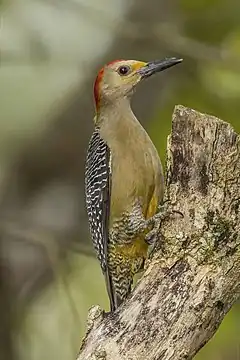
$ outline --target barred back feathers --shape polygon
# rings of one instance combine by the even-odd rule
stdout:
[[[86,196],[87,214],[88,214],[90,230],[94,246],[103,271],[106,271],[107,258],[106,257],[106,246],[108,239],[108,227],[106,223],[108,220],[108,215],[105,210],[104,201],[108,200],[105,193],[109,191],[109,184],[111,172],[110,171],[110,152],[107,145],[100,136],[98,127],[96,128],[90,140],[87,154],[85,178],[85,188]]]

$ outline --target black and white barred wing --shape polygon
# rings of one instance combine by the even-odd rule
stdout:
[[[108,235],[108,227],[110,208],[111,173],[110,164],[110,151],[107,145],[100,136],[98,129],[96,129],[93,134],[90,140],[87,156],[86,164],[85,181],[86,201],[90,230],[94,247],[95,249],[103,271],[105,274],[107,271],[107,257]]]

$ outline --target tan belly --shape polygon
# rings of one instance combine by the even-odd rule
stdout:
[[[150,157],[151,153],[143,159],[141,164],[131,158],[124,161],[116,159],[114,166],[113,164],[112,179],[111,204],[111,218],[121,218],[123,212],[127,212],[131,213],[133,208],[137,203],[141,205],[142,209],[142,213],[145,218],[148,218],[152,216],[156,213],[158,203],[161,199],[161,186],[162,186],[158,168],[154,168],[152,159]]]
[[[142,207],[142,214],[144,218],[149,218],[155,214],[160,199],[161,201],[163,184],[162,177],[162,170],[158,154],[149,136],[136,119],[131,119],[120,118],[119,121],[112,122],[113,126],[117,126],[116,131],[112,132],[108,139],[108,144],[111,151],[111,168],[112,172],[111,191],[110,220],[110,228],[116,219],[121,219],[123,214],[127,212],[131,214],[137,203]],[[103,138],[107,134],[102,133]],[[133,252],[139,251],[133,249]],[[137,244],[136,249],[140,246]]]

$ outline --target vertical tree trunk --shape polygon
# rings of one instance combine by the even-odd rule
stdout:
[[[173,115],[172,134],[168,141],[166,189],[165,194],[170,200],[174,208],[181,211],[184,216],[169,216],[161,223],[161,231],[156,248],[144,274],[129,298],[116,312],[104,317],[102,311],[97,307],[92,309],[89,317],[87,333],[77,360],[147,360],[175,360],[192,359],[197,352],[213,335],[227,312],[240,295],[240,218],[239,214],[240,200],[240,139],[230,125],[212,116],[202,114],[178,105]]]

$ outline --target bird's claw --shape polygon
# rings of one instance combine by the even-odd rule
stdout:
[[[181,217],[185,217],[184,216],[182,212],[178,210],[174,210],[168,203],[170,202],[166,200],[163,204],[158,207],[158,211],[150,220],[149,218],[149,222],[153,224],[153,228],[149,231],[145,237],[145,240],[148,245],[153,245],[155,244],[158,237],[162,221],[170,217],[175,214],[181,215]]]
[[[156,239],[158,235],[159,231],[160,224],[157,230],[155,227],[149,232],[148,233],[145,237],[145,240],[148,245],[150,245],[150,246],[155,244],[156,243]]]

